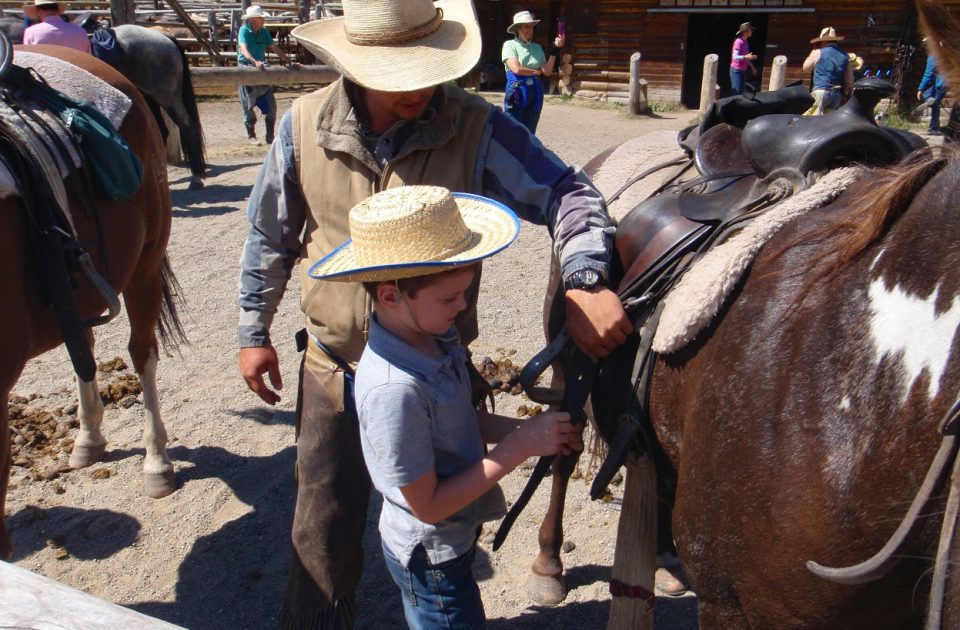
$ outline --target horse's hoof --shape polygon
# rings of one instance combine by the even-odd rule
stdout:
[[[536,603],[543,606],[558,606],[565,598],[567,593],[564,580],[562,576],[555,577],[543,576],[531,572],[527,581],[526,587],[529,597]]]
[[[144,482],[146,494],[152,498],[161,498],[169,495],[176,490],[176,479],[175,472],[171,470],[163,473],[144,473]]]
[[[69,460],[69,466],[74,469],[84,468],[102,460],[105,452],[106,444],[96,444],[86,445],[74,444]]]
[[[191,179],[190,183],[188,186],[188,190],[199,190],[204,188],[204,184],[202,180],[198,178],[194,179]]]

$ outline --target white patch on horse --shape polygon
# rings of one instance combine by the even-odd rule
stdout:
[[[871,283],[868,291],[871,312],[870,329],[875,351],[875,362],[878,366],[885,356],[899,358],[898,370],[903,379],[904,389],[902,399],[906,399],[916,379],[927,369],[929,376],[928,397],[933,399],[937,395],[957,327],[960,322],[960,296],[955,296],[948,311],[937,315],[935,309],[939,291],[939,285],[928,298],[922,299],[908,294],[897,285],[888,291],[884,279],[880,278]]]
[[[849,396],[844,396],[841,401],[839,405],[839,409],[845,412],[850,410],[851,406],[851,400]]]

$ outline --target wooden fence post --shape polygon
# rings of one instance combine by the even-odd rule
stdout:
[[[640,459],[630,456],[626,463],[626,481],[617,534],[612,572],[612,578],[627,586],[639,586],[652,594],[654,590],[657,546],[657,489],[655,465],[650,457]],[[654,611],[644,599],[622,595],[612,597],[607,630],[653,630]]]
[[[217,22],[216,11],[211,9],[212,10],[208,10],[207,17],[210,40],[211,47],[214,51],[219,52],[219,43],[217,31]]]
[[[641,57],[641,52],[633,52],[630,57],[628,102],[629,110],[632,115],[638,115],[645,112],[646,108],[646,103],[645,98],[641,101],[640,67]]]
[[[782,88],[785,82],[785,76],[787,61],[787,57],[783,55],[776,55],[773,61],[771,73],[768,88],[769,91],[773,91]]]
[[[709,107],[715,102],[716,98],[715,92],[717,83],[717,68],[719,58],[717,54],[712,53],[705,56],[704,60],[702,84],[701,89],[699,113],[702,118]]]
[[[124,24],[133,24],[136,20],[136,9],[135,0],[111,0],[111,24],[114,26]]]

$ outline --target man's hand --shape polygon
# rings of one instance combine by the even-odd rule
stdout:
[[[249,388],[268,404],[274,405],[281,400],[279,394],[269,388],[263,378],[263,373],[269,373],[271,383],[276,390],[282,389],[282,380],[280,371],[278,355],[272,346],[240,348],[239,357],[239,370]]]
[[[565,292],[567,325],[572,338],[580,350],[595,362],[611,353],[615,349],[625,342],[633,327],[623,308],[619,298],[614,292],[606,288],[590,290],[571,289]]]

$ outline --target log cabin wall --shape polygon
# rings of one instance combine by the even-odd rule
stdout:
[[[642,54],[640,75],[648,81],[649,100],[698,107],[704,55],[712,51],[719,55],[718,78],[722,93],[729,89],[729,65],[732,45],[739,22],[749,21],[759,28],[750,41],[752,52],[758,53],[759,86],[766,88],[774,56],[785,55],[788,59],[786,82],[800,80],[809,85],[810,76],[802,71],[802,62],[813,46],[808,41],[818,35],[822,27],[833,26],[845,39],[840,45],[846,52],[855,52],[865,60],[864,70],[892,72],[901,39],[914,48],[904,81],[905,91],[912,89],[922,71],[925,55],[916,32],[913,4],[907,0],[582,0],[511,2],[480,0],[476,3],[484,34],[484,65],[503,67],[498,55],[514,12],[527,9],[543,20],[536,30],[535,39],[544,46],[555,36],[557,16],[567,20],[568,44],[565,51],[573,55],[574,91],[610,98],[625,98],[628,92],[629,58],[634,51]],[[960,0],[947,0],[946,4],[960,7]]]

